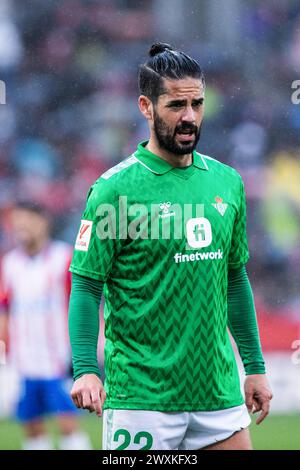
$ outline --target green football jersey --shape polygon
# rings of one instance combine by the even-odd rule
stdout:
[[[227,328],[227,297],[228,269],[241,267],[248,259],[245,194],[242,179],[234,169],[207,156],[193,152],[193,164],[187,168],[176,168],[145,149],[146,142],[141,142],[134,154],[103,174],[91,188],[76,242],[71,268],[73,273],[104,281],[105,311],[105,387],[107,394],[105,408],[135,409],[173,411],[219,410],[243,404],[237,368]]]

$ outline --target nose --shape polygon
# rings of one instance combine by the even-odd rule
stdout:
[[[187,106],[184,111],[183,115],[182,116],[182,121],[191,123],[195,123],[195,112],[192,106]]]

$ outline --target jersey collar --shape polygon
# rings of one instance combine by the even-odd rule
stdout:
[[[164,174],[170,171],[175,168],[167,162],[151,152],[147,149],[145,147],[149,141],[143,141],[138,145],[137,150],[134,154],[137,159],[144,166],[154,173],[160,175]],[[208,170],[207,164],[203,156],[195,151],[193,151],[193,166],[199,169],[204,170]]]

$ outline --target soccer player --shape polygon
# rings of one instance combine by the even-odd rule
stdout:
[[[256,423],[261,422],[267,415],[272,394],[266,378],[252,293],[245,267],[248,258],[245,197],[242,179],[234,169],[194,150],[199,140],[204,111],[205,84],[203,74],[196,60],[166,44],[158,43],[151,47],[148,60],[139,69],[139,109],[149,123],[150,139],[139,144],[135,153],[103,174],[90,189],[85,210],[77,238],[71,268],[73,277],[69,311],[69,325],[72,349],[75,381],[72,391],[72,397],[77,407],[95,411],[100,416],[104,407],[103,449],[252,449],[247,427],[251,421],[248,412],[261,412]],[[99,303],[103,288],[105,299],[105,386],[100,379],[96,350],[99,326],[98,313]],[[241,392],[238,373],[228,329],[236,341],[247,377],[244,384],[246,406]]]
[[[17,241],[17,247],[4,255],[1,265],[2,319],[2,337],[7,336],[9,347],[9,360],[20,376],[21,381],[20,392],[20,400],[17,406],[17,416],[24,427],[25,437],[23,448],[33,450],[52,449],[53,445],[44,425],[44,415],[52,414],[56,416],[60,432],[59,449],[90,449],[89,438],[79,428],[76,415],[77,411],[65,387],[64,382],[69,367],[70,349],[68,333],[67,309],[70,290],[69,267],[72,252],[70,246],[65,243],[51,240],[49,234],[49,219],[41,206],[23,201],[12,210],[12,229]],[[8,331],[4,334],[4,322]]]

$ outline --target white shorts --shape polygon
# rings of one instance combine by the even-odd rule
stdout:
[[[103,414],[103,439],[102,446],[103,450],[196,450],[226,439],[236,432],[248,427],[251,421],[246,406],[243,405],[219,411],[175,412],[165,412],[140,410],[106,409]]]

